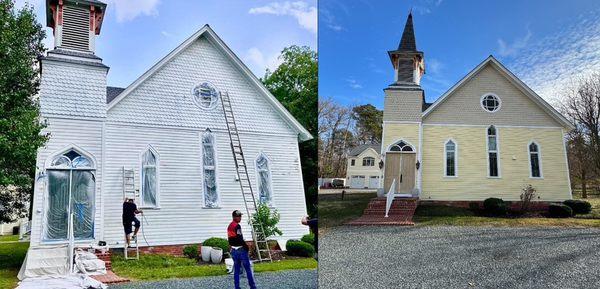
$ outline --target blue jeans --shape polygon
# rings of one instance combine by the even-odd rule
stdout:
[[[256,289],[256,287],[250,263],[249,255],[247,250],[243,248],[238,249],[231,249],[231,253],[234,263],[234,279],[235,289],[240,289],[240,279],[241,267],[243,266],[247,276],[249,285],[251,289]]]

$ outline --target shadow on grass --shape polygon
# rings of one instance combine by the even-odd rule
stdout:
[[[360,217],[371,199],[377,197],[376,193],[350,193],[345,195],[343,200],[341,194],[333,194],[319,195],[319,211],[319,231],[324,232],[329,228],[340,226],[353,219]]]

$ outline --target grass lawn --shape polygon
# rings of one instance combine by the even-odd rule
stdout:
[[[360,217],[369,202],[372,198],[376,197],[376,193],[351,193],[345,195],[343,201],[341,198],[341,194],[329,194],[319,195],[318,201],[319,221],[319,231],[324,232],[329,228],[342,225],[351,220]]]
[[[25,257],[29,244],[30,243],[14,242],[12,243],[0,243],[0,289],[11,289],[15,288],[18,280],[16,276]]]
[[[112,258],[112,262],[113,270],[117,275],[129,278],[132,280],[155,280],[173,278],[182,278],[226,275],[226,269],[224,264],[199,265],[194,260],[182,257],[176,257],[165,255],[141,255],[139,260],[125,260],[122,256],[114,254]],[[275,261],[271,263],[261,263],[255,264],[254,268],[255,272],[261,272],[296,269],[312,269],[317,268],[317,262],[311,258],[298,258],[296,259],[288,259],[280,261]]]
[[[0,236],[0,243],[3,242],[7,242],[18,241],[19,235],[6,235],[4,236]]]

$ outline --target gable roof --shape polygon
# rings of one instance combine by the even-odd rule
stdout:
[[[218,36],[210,27],[207,23],[199,30],[187,39],[148,70],[126,88],[113,100],[108,103],[107,107],[107,111],[111,110],[115,106],[149,78],[157,72],[171,60],[181,53],[198,39],[203,36],[207,38],[217,49],[225,55],[225,57],[233,63],[235,68],[239,69],[243,75],[249,78],[251,82],[270,104],[274,107],[276,112],[288,123],[293,130],[297,132],[300,141],[305,141],[314,138],[285,108],[269,91],[262,83],[222,40]]]
[[[493,65],[504,76],[531,100],[555,120],[569,130],[575,128],[573,124],[566,119],[562,114],[555,109],[536,93],[510,71],[495,58],[491,55],[483,61],[470,72],[447,91],[425,110],[422,115],[423,119],[432,112],[460,87],[461,87],[481,71],[485,67],[488,65]]]
[[[353,148],[348,154],[350,156],[357,156],[367,149],[370,148],[374,149],[379,155],[381,150],[381,145],[377,143],[373,143],[371,144],[364,144]]]

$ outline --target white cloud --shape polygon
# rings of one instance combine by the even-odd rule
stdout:
[[[532,35],[531,31],[527,27],[527,33],[523,37],[516,39],[513,43],[509,44],[508,44],[502,39],[498,39],[498,52],[500,56],[510,56],[514,55],[520,50],[526,47]]]
[[[360,89],[364,87],[355,80],[356,79],[350,78],[345,80],[349,83],[349,86],[354,89]]]
[[[166,37],[170,37],[174,35],[168,32],[163,30],[162,32],[161,30],[161,34]]]
[[[108,7],[114,7],[116,12],[117,22],[125,22],[130,21],[141,15],[150,16],[154,16],[158,15],[157,7],[160,3],[160,0],[107,0]]]
[[[292,2],[286,1],[282,3],[274,2],[264,6],[252,8],[249,11],[250,14],[268,14],[282,16],[291,16],[295,18],[300,26],[316,34],[317,32],[317,8],[301,1]]]
[[[430,72],[433,74],[437,74],[441,72],[441,71],[444,67],[443,63],[442,63],[438,60],[434,58],[430,58],[426,63],[428,67],[428,72]]]
[[[261,50],[255,47],[251,47],[253,48],[248,49],[245,55],[245,60],[249,64],[255,75],[261,77],[264,75],[266,68],[273,72],[283,61],[279,58],[279,53],[274,53],[270,56],[266,56]]]
[[[562,95],[564,91],[574,81],[580,77],[584,77],[594,72],[600,71],[600,15],[597,10],[573,19],[579,19],[576,23],[552,34],[531,44],[520,52],[509,62],[509,68],[543,98],[551,103],[555,104],[563,99]]]

